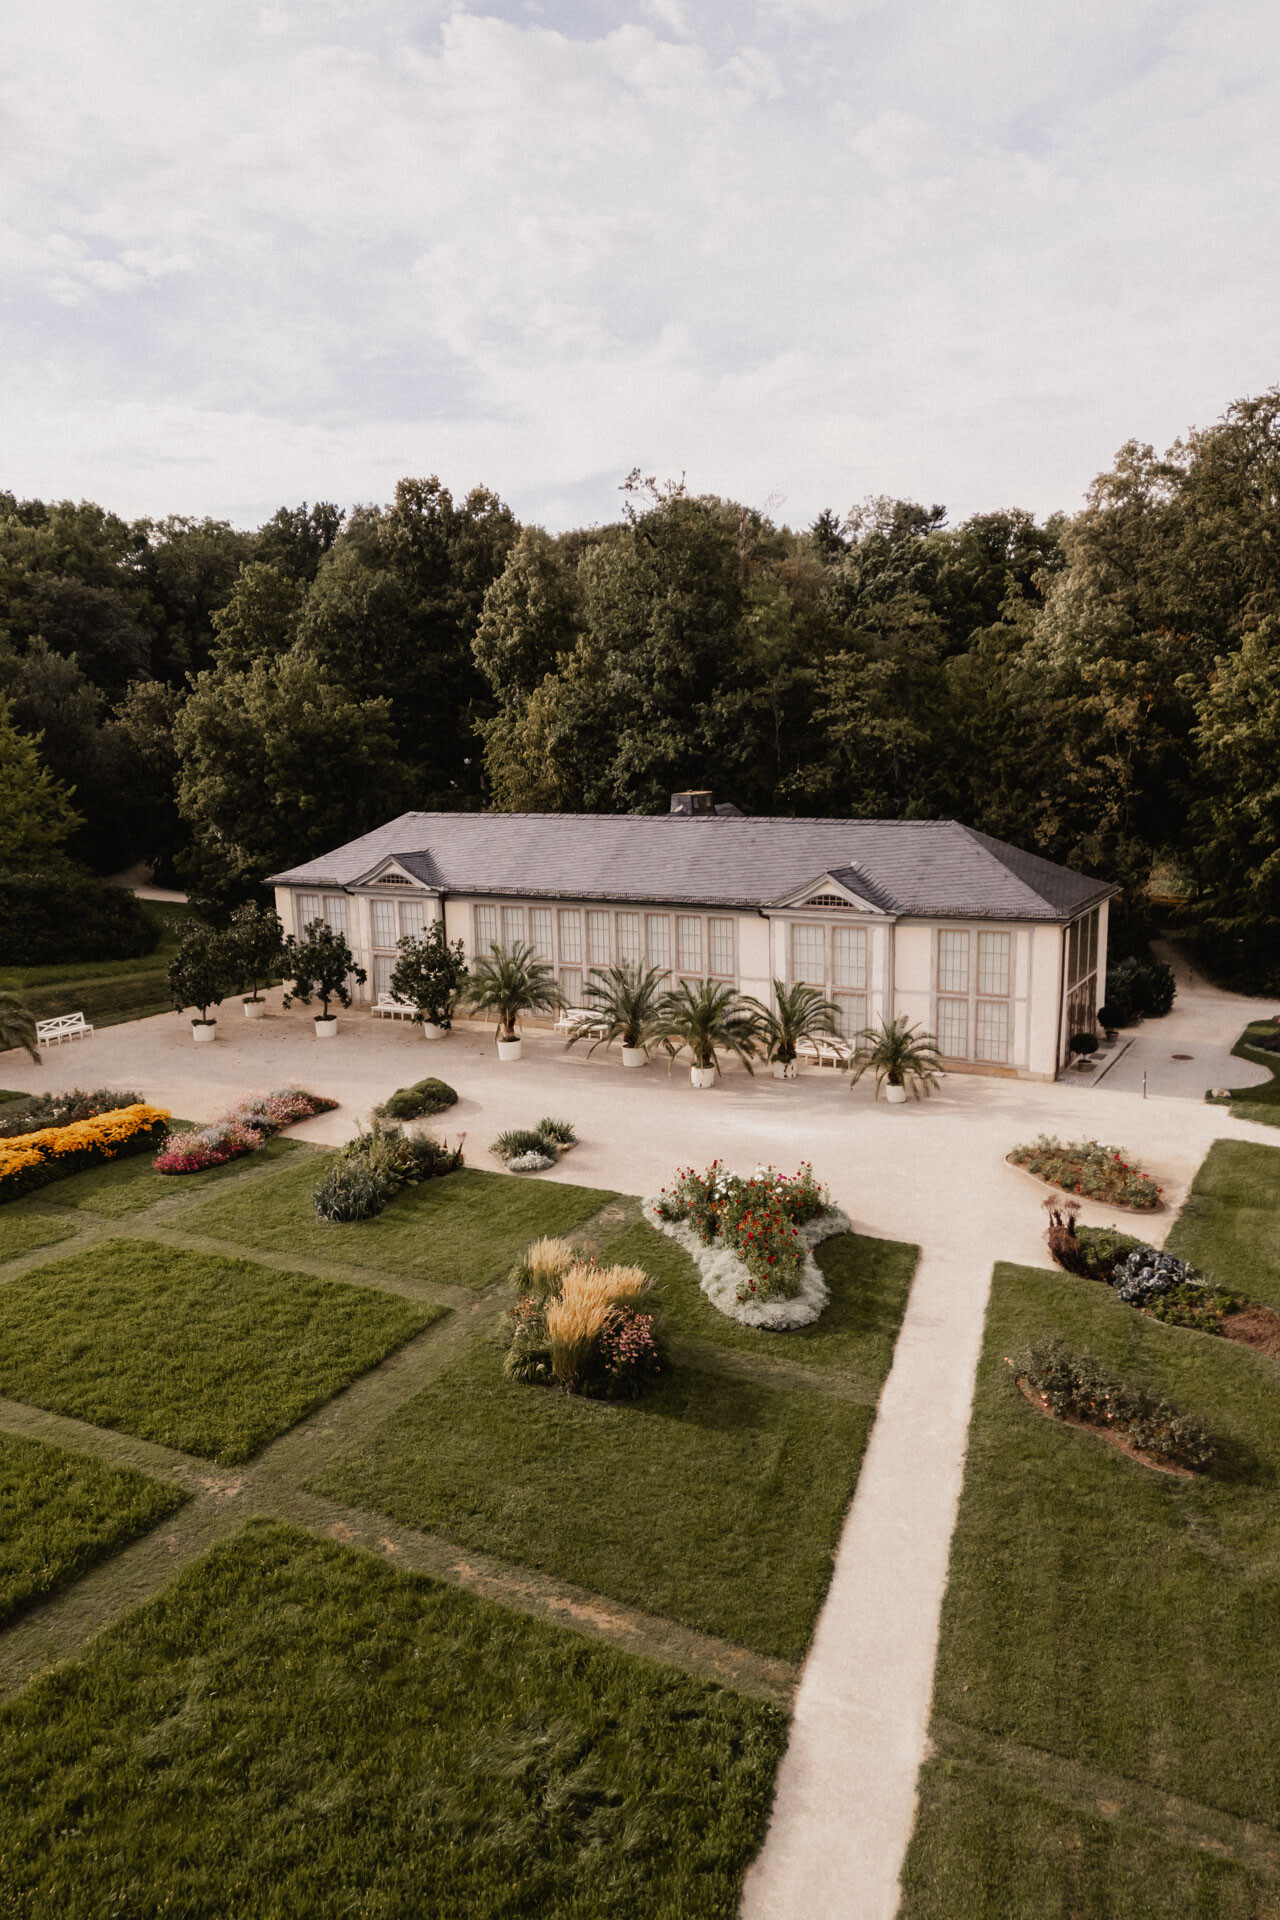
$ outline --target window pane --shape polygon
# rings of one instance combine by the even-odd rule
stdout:
[[[553,937],[553,914],[551,909],[530,909],[529,919],[530,931],[529,938],[538,958],[548,963],[554,962]]]
[[[1096,971],[1099,927],[1099,914],[1097,908],[1088,915],[1088,947],[1085,962],[1085,971],[1089,973]]]
[[[403,900],[398,903],[399,909],[399,931],[401,937],[417,937],[424,931],[427,923],[428,903],[423,900]]]
[[[296,897],[297,931],[301,931],[313,921],[321,917],[320,900],[318,894],[300,893]]]
[[[1010,990],[1011,935],[1004,933],[979,933],[978,940],[977,992],[984,995],[1007,996]]]
[[[391,988],[391,976],[397,961],[387,955],[375,955],[373,965],[373,986],[376,997],[390,996]]]
[[[709,972],[714,977],[731,978],[735,973],[734,950],[734,921],[727,918],[710,918],[707,923],[708,933]]]
[[[324,916],[329,927],[334,930],[346,935],[349,929],[348,910],[348,899],[342,895],[325,895],[324,900]]]
[[[592,965],[607,966],[611,962],[610,917],[606,911],[587,911],[586,919],[587,925],[588,960]]]
[[[474,942],[474,953],[477,957],[486,955],[497,940],[497,920],[496,909],[491,906],[475,906],[473,910]]]
[[[822,926],[809,924],[793,924],[791,930],[791,950],[792,978],[794,982],[806,982],[822,988],[825,983],[824,930]]]
[[[580,968],[570,967],[562,967],[559,974],[559,984],[567,1005],[571,1008],[582,1006],[582,976]]]
[[[582,916],[578,910],[560,910],[558,917],[561,961],[577,964],[583,959],[582,941]]]
[[[703,974],[703,925],[700,917],[678,916],[677,925],[678,968],[680,972],[699,975]]]
[[[969,935],[967,931],[944,931],[939,932],[938,963],[938,990],[947,993],[965,993],[969,987]]]
[[[519,907],[504,906],[501,910],[502,942],[503,946],[509,949],[524,941],[524,910]]]
[[[980,1062],[1005,1063],[1008,1057],[1009,1037],[1009,1006],[1007,1001],[992,1001],[978,1000],[976,1014],[976,1057]]]
[[[649,966],[668,970],[671,964],[671,938],[669,917],[665,915],[647,915],[646,921],[647,955]]]
[[[939,998],[937,1006],[939,1052],[945,1057],[955,1059],[968,1058],[968,1002],[964,1000]]]
[[[837,991],[833,996],[837,1011],[836,1024],[838,1032],[847,1039],[854,1039],[867,1024],[867,1010],[866,995],[847,993]]]
[[[640,915],[634,913],[617,913],[616,920],[618,961],[624,964],[638,963],[641,957]]]
[[[831,931],[832,951],[832,986],[865,990],[867,982],[867,931],[861,927],[833,927]]]
[[[372,903],[373,942],[376,947],[389,949],[395,946],[398,936],[397,903],[392,900],[375,899]]]
[[[1073,983],[1079,979],[1082,970],[1081,957],[1081,921],[1076,921],[1070,926],[1069,949],[1068,982]]]

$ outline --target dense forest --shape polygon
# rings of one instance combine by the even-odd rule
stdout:
[[[1280,988],[1280,392],[1274,389],[1168,450],[1128,443],[1073,517],[990,511],[950,527],[943,507],[880,497],[793,531],[747,506],[630,475],[616,523],[555,535],[527,526],[483,487],[456,501],[437,479],[401,481],[389,506],[283,508],[254,533],[214,520],[126,521],[96,505],[0,499],[0,764],[11,801],[0,829],[0,867],[14,884],[60,862],[106,874],[143,858],[220,911],[253,894],[271,868],[308,857],[405,808],[664,810],[672,788],[707,785],[748,812],[958,818],[1017,844],[1124,882],[1128,924],[1140,931],[1152,896],[1174,897],[1210,962],[1238,982]]]

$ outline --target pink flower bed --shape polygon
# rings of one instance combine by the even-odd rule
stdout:
[[[337,1101],[289,1087],[264,1095],[248,1095],[230,1108],[209,1127],[171,1134],[164,1149],[153,1162],[154,1171],[164,1174],[184,1174],[201,1172],[258,1150],[286,1126],[337,1107]]]

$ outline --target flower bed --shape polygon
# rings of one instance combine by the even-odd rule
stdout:
[[[0,1203],[6,1202],[101,1163],[152,1149],[165,1138],[170,1114],[165,1110],[139,1102],[80,1121],[0,1140]]]
[[[1119,1150],[1092,1140],[1063,1143],[1053,1137],[1042,1135],[1033,1143],[1016,1147],[1008,1156],[1010,1163],[1071,1194],[1102,1201],[1130,1210],[1153,1211],[1162,1207],[1162,1190],[1151,1176],[1133,1167]]]
[[[317,1218],[335,1224],[348,1224],[379,1215],[402,1188],[456,1171],[463,1165],[462,1141],[453,1148],[423,1133],[408,1138],[400,1126],[376,1120],[370,1132],[361,1132],[344,1146],[338,1159],[330,1166],[312,1195]]]
[[[828,1289],[811,1251],[821,1241],[852,1230],[847,1216],[833,1205],[806,1162],[793,1176],[762,1167],[749,1177],[729,1173],[718,1160],[703,1173],[681,1169],[672,1188],[643,1201],[644,1218],[687,1250],[698,1268],[702,1290],[718,1311],[741,1324],[780,1332],[811,1323],[819,1317],[828,1302]]]
[[[188,1174],[203,1171],[258,1150],[286,1126],[337,1107],[337,1101],[292,1087],[263,1095],[250,1095],[238,1102],[209,1127],[171,1134],[165,1147],[154,1162],[154,1170],[162,1174]]]
[[[1152,1464],[1200,1472],[1211,1464],[1217,1451],[1212,1437],[1201,1421],[1141,1388],[1134,1388],[1110,1375],[1090,1353],[1073,1354],[1060,1341],[1052,1340],[1030,1346],[1020,1356],[1008,1362],[1020,1387],[1034,1403],[1053,1416],[1118,1436],[1135,1454]]]
[[[99,1089],[88,1092],[76,1088],[57,1093],[44,1093],[31,1096],[17,1096],[21,1101],[20,1107],[0,1120],[0,1137],[11,1137],[64,1126],[109,1112],[145,1103],[138,1092]]]
[[[504,1364],[505,1377],[522,1383],[555,1386],[568,1393],[609,1399],[636,1398],[664,1372],[667,1359],[658,1319],[647,1299],[651,1278],[637,1266],[601,1266],[567,1240],[545,1239],[533,1244],[511,1276],[519,1295],[508,1314],[509,1344]]]
[[[1045,1202],[1051,1220],[1047,1238],[1052,1257],[1064,1270],[1110,1285],[1120,1300],[1167,1323],[1211,1334],[1224,1333],[1224,1319],[1240,1312],[1248,1303],[1240,1296],[1218,1288],[1212,1278],[1181,1259],[1112,1228],[1081,1227],[1077,1224],[1078,1202]]]

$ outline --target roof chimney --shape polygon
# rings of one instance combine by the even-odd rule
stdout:
[[[690,816],[708,816],[715,813],[712,790],[689,790],[671,794],[670,811],[671,815]]]

